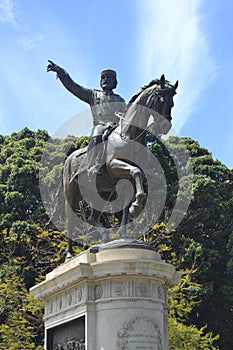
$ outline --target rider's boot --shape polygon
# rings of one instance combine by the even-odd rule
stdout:
[[[96,176],[96,175],[100,176],[102,175],[102,171],[101,167],[102,167],[101,161],[102,155],[102,148],[100,144],[102,141],[102,137],[103,136],[99,135],[92,138],[88,146],[88,150],[87,154],[88,160],[88,174],[89,178],[92,178]],[[98,147],[96,146],[99,145]]]

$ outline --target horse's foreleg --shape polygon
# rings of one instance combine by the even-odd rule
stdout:
[[[127,179],[132,180],[135,186],[135,200],[132,204],[129,209],[130,214],[133,216],[137,216],[140,212],[142,208],[143,199],[145,198],[146,194],[144,191],[143,182],[143,177],[140,168],[118,159],[112,159],[108,165],[108,171],[111,177],[121,179]]]
[[[129,209],[130,214],[134,217],[138,215],[140,212],[142,208],[143,201],[146,196],[146,194],[144,191],[143,183],[142,174],[141,170],[139,168],[136,168],[132,169],[132,177],[133,175],[136,191],[135,196],[135,200],[131,205]]]
[[[90,224],[95,227],[98,232],[98,233],[101,237],[101,242],[104,243],[108,242],[109,241],[109,237],[108,230],[104,227],[100,221],[99,221],[102,214],[101,212],[93,208],[90,216],[88,220],[89,224]]]
[[[122,212],[122,215],[121,222],[119,230],[120,238],[124,239],[129,238],[130,238],[128,234],[127,233],[127,227],[129,215],[129,210],[130,204],[126,205],[128,206],[125,206]]]
[[[143,183],[142,174],[141,170],[139,168],[136,168],[132,169],[132,176],[134,179],[136,191],[135,196],[136,200],[139,201],[143,200],[145,198],[146,194],[144,191]]]

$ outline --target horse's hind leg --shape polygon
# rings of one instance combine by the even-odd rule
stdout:
[[[78,204],[79,199],[80,201],[80,194],[78,185],[75,179],[72,183],[67,186],[64,187],[64,192],[66,200],[65,203],[66,220],[67,238],[66,259],[66,260],[74,256],[73,247],[73,242],[74,238],[75,228],[77,224],[77,216],[76,211]]]
[[[100,221],[101,216],[104,208],[101,209],[103,210],[98,210],[94,208],[92,208],[91,214],[88,220],[89,224],[93,225],[97,230],[101,237],[102,244],[103,243],[105,243],[109,241],[109,235],[108,231]],[[102,191],[101,196],[106,202],[108,202],[112,194],[108,192],[103,192]]]
[[[67,235],[67,239],[66,256],[66,260],[71,258],[74,256],[73,245],[72,235],[73,235],[75,225],[74,221],[74,213],[68,202],[66,201],[65,205],[66,215],[66,221]]]

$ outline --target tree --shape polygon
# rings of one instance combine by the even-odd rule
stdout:
[[[0,329],[1,349],[5,349],[16,350],[20,349],[35,350],[42,350],[43,348],[41,341],[43,335],[42,302],[39,300],[34,300],[33,296],[28,291],[25,286],[22,266],[26,263],[20,258],[11,259],[11,265],[3,264],[1,265],[0,276],[0,288],[1,292],[0,305],[1,314],[0,315]]]
[[[21,131],[10,136],[0,136],[0,344],[0,348],[14,350],[23,349],[28,350],[32,349],[41,350],[43,342],[42,302],[35,300],[28,289],[39,281],[43,280],[46,274],[64,261],[65,244],[64,233],[59,232],[51,225],[47,227],[48,218],[40,195],[39,176],[39,171],[43,171],[42,166],[46,167],[51,165],[41,163],[44,148],[49,139],[48,133],[41,130],[34,132],[26,128]],[[50,154],[62,169],[62,163],[67,154],[63,151],[69,144],[74,150],[77,141],[75,137],[70,137],[64,140],[56,141],[62,150],[59,154],[59,147],[54,147],[54,151]],[[78,142],[83,142],[83,139]]]
[[[165,147],[165,152],[174,147],[181,147],[185,145],[189,151],[193,168],[193,194],[189,208],[182,222],[170,236],[164,238],[163,242],[171,246],[171,251],[160,251],[165,259],[170,259],[170,252],[177,252],[178,269],[192,268],[195,255],[197,271],[193,277],[195,282],[203,286],[198,293],[198,298],[201,302],[195,305],[187,320],[187,325],[194,324],[201,327],[207,324],[208,330],[221,335],[217,344],[225,350],[232,350],[233,338],[232,292],[233,285],[232,272],[232,235],[233,219],[231,214],[233,207],[232,195],[233,193],[232,170],[228,168],[219,161],[213,159],[210,153],[195,141],[189,138],[178,139],[174,137],[168,139],[166,147],[157,143],[153,145],[153,150],[158,157],[162,156],[164,171],[168,174],[166,178],[169,189],[165,209],[160,219],[162,221],[167,218],[172,210],[177,191],[176,168],[169,154],[165,157],[161,147]]]
[[[210,332],[206,332],[207,325],[200,328],[194,325],[188,325],[186,322],[194,307],[198,304],[197,297],[198,293],[202,286],[192,281],[192,275],[196,272],[191,270],[186,269],[181,279],[180,284],[174,287],[169,290],[169,315],[168,319],[169,339],[169,350],[188,350],[193,349],[202,350],[216,350],[220,348],[214,346],[214,344],[219,337],[219,335],[215,336]]]
[[[165,207],[157,223],[147,235],[149,240],[161,253],[164,259],[175,264],[180,269],[185,270],[191,279],[182,280],[181,286],[170,291],[170,316],[169,320],[171,349],[184,349],[184,345],[194,349],[216,349],[218,343],[223,350],[231,350],[233,342],[233,323],[232,316],[233,294],[233,232],[232,228],[233,190],[232,171],[218,161],[213,159],[210,153],[195,141],[189,138],[178,139],[173,136],[164,143],[151,140],[151,149],[158,159],[165,173],[167,190]],[[65,232],[60,232],[51,224],[47,227],[48,217],[41,196],[39,178],[55,193],[66,156],[74,150],[87,145],[88,137],[77,138],[70,136],[63,140],[50,138],[46,131],[39,130],[34,132],[26,128],[9,136],[0,136],[0,301],[0,342],[2,349],[19,350],[41,349],[43,342],[43,330],[37,331],[42,323],[42,311],[41,304],[34,301],[28,291],[30,287],[44,278],[46,274],[64,261],[65,243]],[[193,187],[193,194],[190,206],[183,220],[174,232],[166,232],[166,221],[169,217],[175,202],[179,187],[180,176],[176,167],[179,161],[183,182],[186,175],[186,166],[178,156],[185,148],[189,150],[194,172]],[[216,337],[210,334],[220,334],[220,340],[215,341]],[[76,247],[77,254],[81,248]],[[171,154],[173,147],[176,151]],[[55,196],[50,199],[54,202]]]

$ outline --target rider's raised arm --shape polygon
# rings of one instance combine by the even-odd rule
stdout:
[[[93,90],[89,89],[86,88],[80,85],[73,81],[73,80],[67,72],[62,68],[62,69],[57,72],[57,76],[67,90],[83,101],[91,105],[93,104]]]

